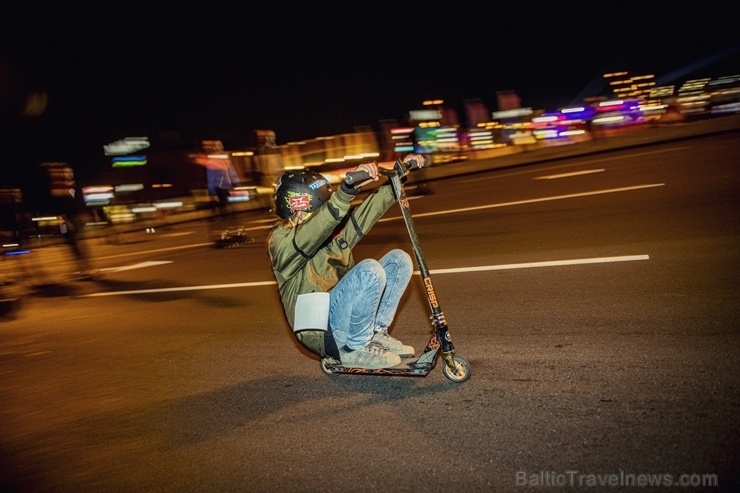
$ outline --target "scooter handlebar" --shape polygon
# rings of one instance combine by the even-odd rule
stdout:
[[[370,174],[364,170],[355,171],[347,172],[345,176],[344,181],[347,185],[352,185],[358,182],[361,182],[370,178]]]
[[[421,154],[422,162],[420,162],[415,158],[402,160],[400,159],[395,162],[393,169],[380,168],[378,173],[386,176],[392,176],[397,174],[402,176],[413,170],[424,168],[429,166],[429,157]],[[365,170],[346,172],[344,181],[346,185],[351,186],[357,182],[361,182],[370,178],[370,175]]]
[[[430,163],[429,157],[426,155],[416,154],[407,156],[402,162],[403,165],[406,170],[414,170],[428,167]]]
[[[350,187],[356,183],[361,182],[365,180],[370,179],[370,174],[363,170],[347,172],[345,176],[344,183]],[[391,169],[379,168],[379,174],[386,176],[392,176],[397,174],[396,170]],[[395,163],[398,165],[400,162]]]

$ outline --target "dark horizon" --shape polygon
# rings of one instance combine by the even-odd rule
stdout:
[[[317,25],[307,23],[301,12],[283,10],[266,12],[276,17],[259,17],[260,11],[229,12],[203,19],[203,12],[146,14],[130,11],[87,24],[68,12],[43,11],[5,32],[0,45],[0,67],[7,76],[0,81],[0,116],[7,142],[0,183],[43,161],[68,161],[85,177],[106,163],[101,146],[131,135],[173,139],[185,147],[206,139],[222,139],[227,145],[248,144],[255,129],[274,129],[278,144],[353,131],[357,126],[377,129],[380,119],[401,119],[427,99],[443,99],[465,121],[463,106],[466,99],[480,99],[492,112],[497,109],[496,92],[515,91],[524,106],[550,110],[576,103],[604,90],[603,73],[622,69],[634,74],[652,73],[664,85],[698,77],[715,77],[740,73],[740,41],[729,11],[698,24],[696,15],[650,4],[637,14],[617,16],[618,21],[602,21],[586,7],[519,7],[506,5],[483,17],[454,12],[441,21],[425,12],[413,14],[426,20],[387,29],[390,20],[403,16],[371,12],[349,20],[330,15]],[[19,108],[30,100],[30,116],[23,116]]]

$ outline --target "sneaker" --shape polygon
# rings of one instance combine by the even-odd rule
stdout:
[[[373,335],[372,341],[379,343],[385,348],[401,357],[413,357],[415,353],[413,346],[406,345],[388,334],[387,330],[379,330]]]
[[[344,367],[375,369],[390,368],[401,363],[400,357],[394,353],[389,351],[380,345],[372,341],[363,348],[359,349],[349,349],[346,345],[339,349],[341,363]]]

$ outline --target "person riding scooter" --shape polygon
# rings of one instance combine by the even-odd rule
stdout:
[[[275,187],[274,210],[281,220],[273,227],[268,240],[268,250],[287,320],[299,341],[307,348],[323,358],[328,355],[341,361],[344,366],[371,369],[389,368],[401,364],[401,357],[414,357],[414,348],[389,335],[388,330],[413,272],[411,255],[400,249],[392,249],[379,260],[365,259],[356,264],[351,250],[370,230],[396,200],[389,185],[381,185],[371,193],[355,208],[350,205],[363,186],[379,180],[377,162],[361,163],[354,171],[365,171],[371,177],[352,186],[343,181],[336,191],[324,176],[311,170],[287,171],[279,179]],[[430,161],[421,155],[412,154],[403,158],[411,170],[427,166]]]

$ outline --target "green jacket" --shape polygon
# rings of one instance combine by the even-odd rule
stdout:
[[[295,227],[288,220],[279,222],[272,230],[268,243],[269,255],[288,323],[293,327],[297,295],[314,292],[329,292],[354,265],[352,249],[395,202],[391,185],[383,184],[376,189],[357,207],[351,209],[351,202],[355,197],[338,189],[331,194],[330,198],[303,223]],[[326,355],[323,331],[306,330],[295,333],[300,342],[312,351],[322,356]]]

